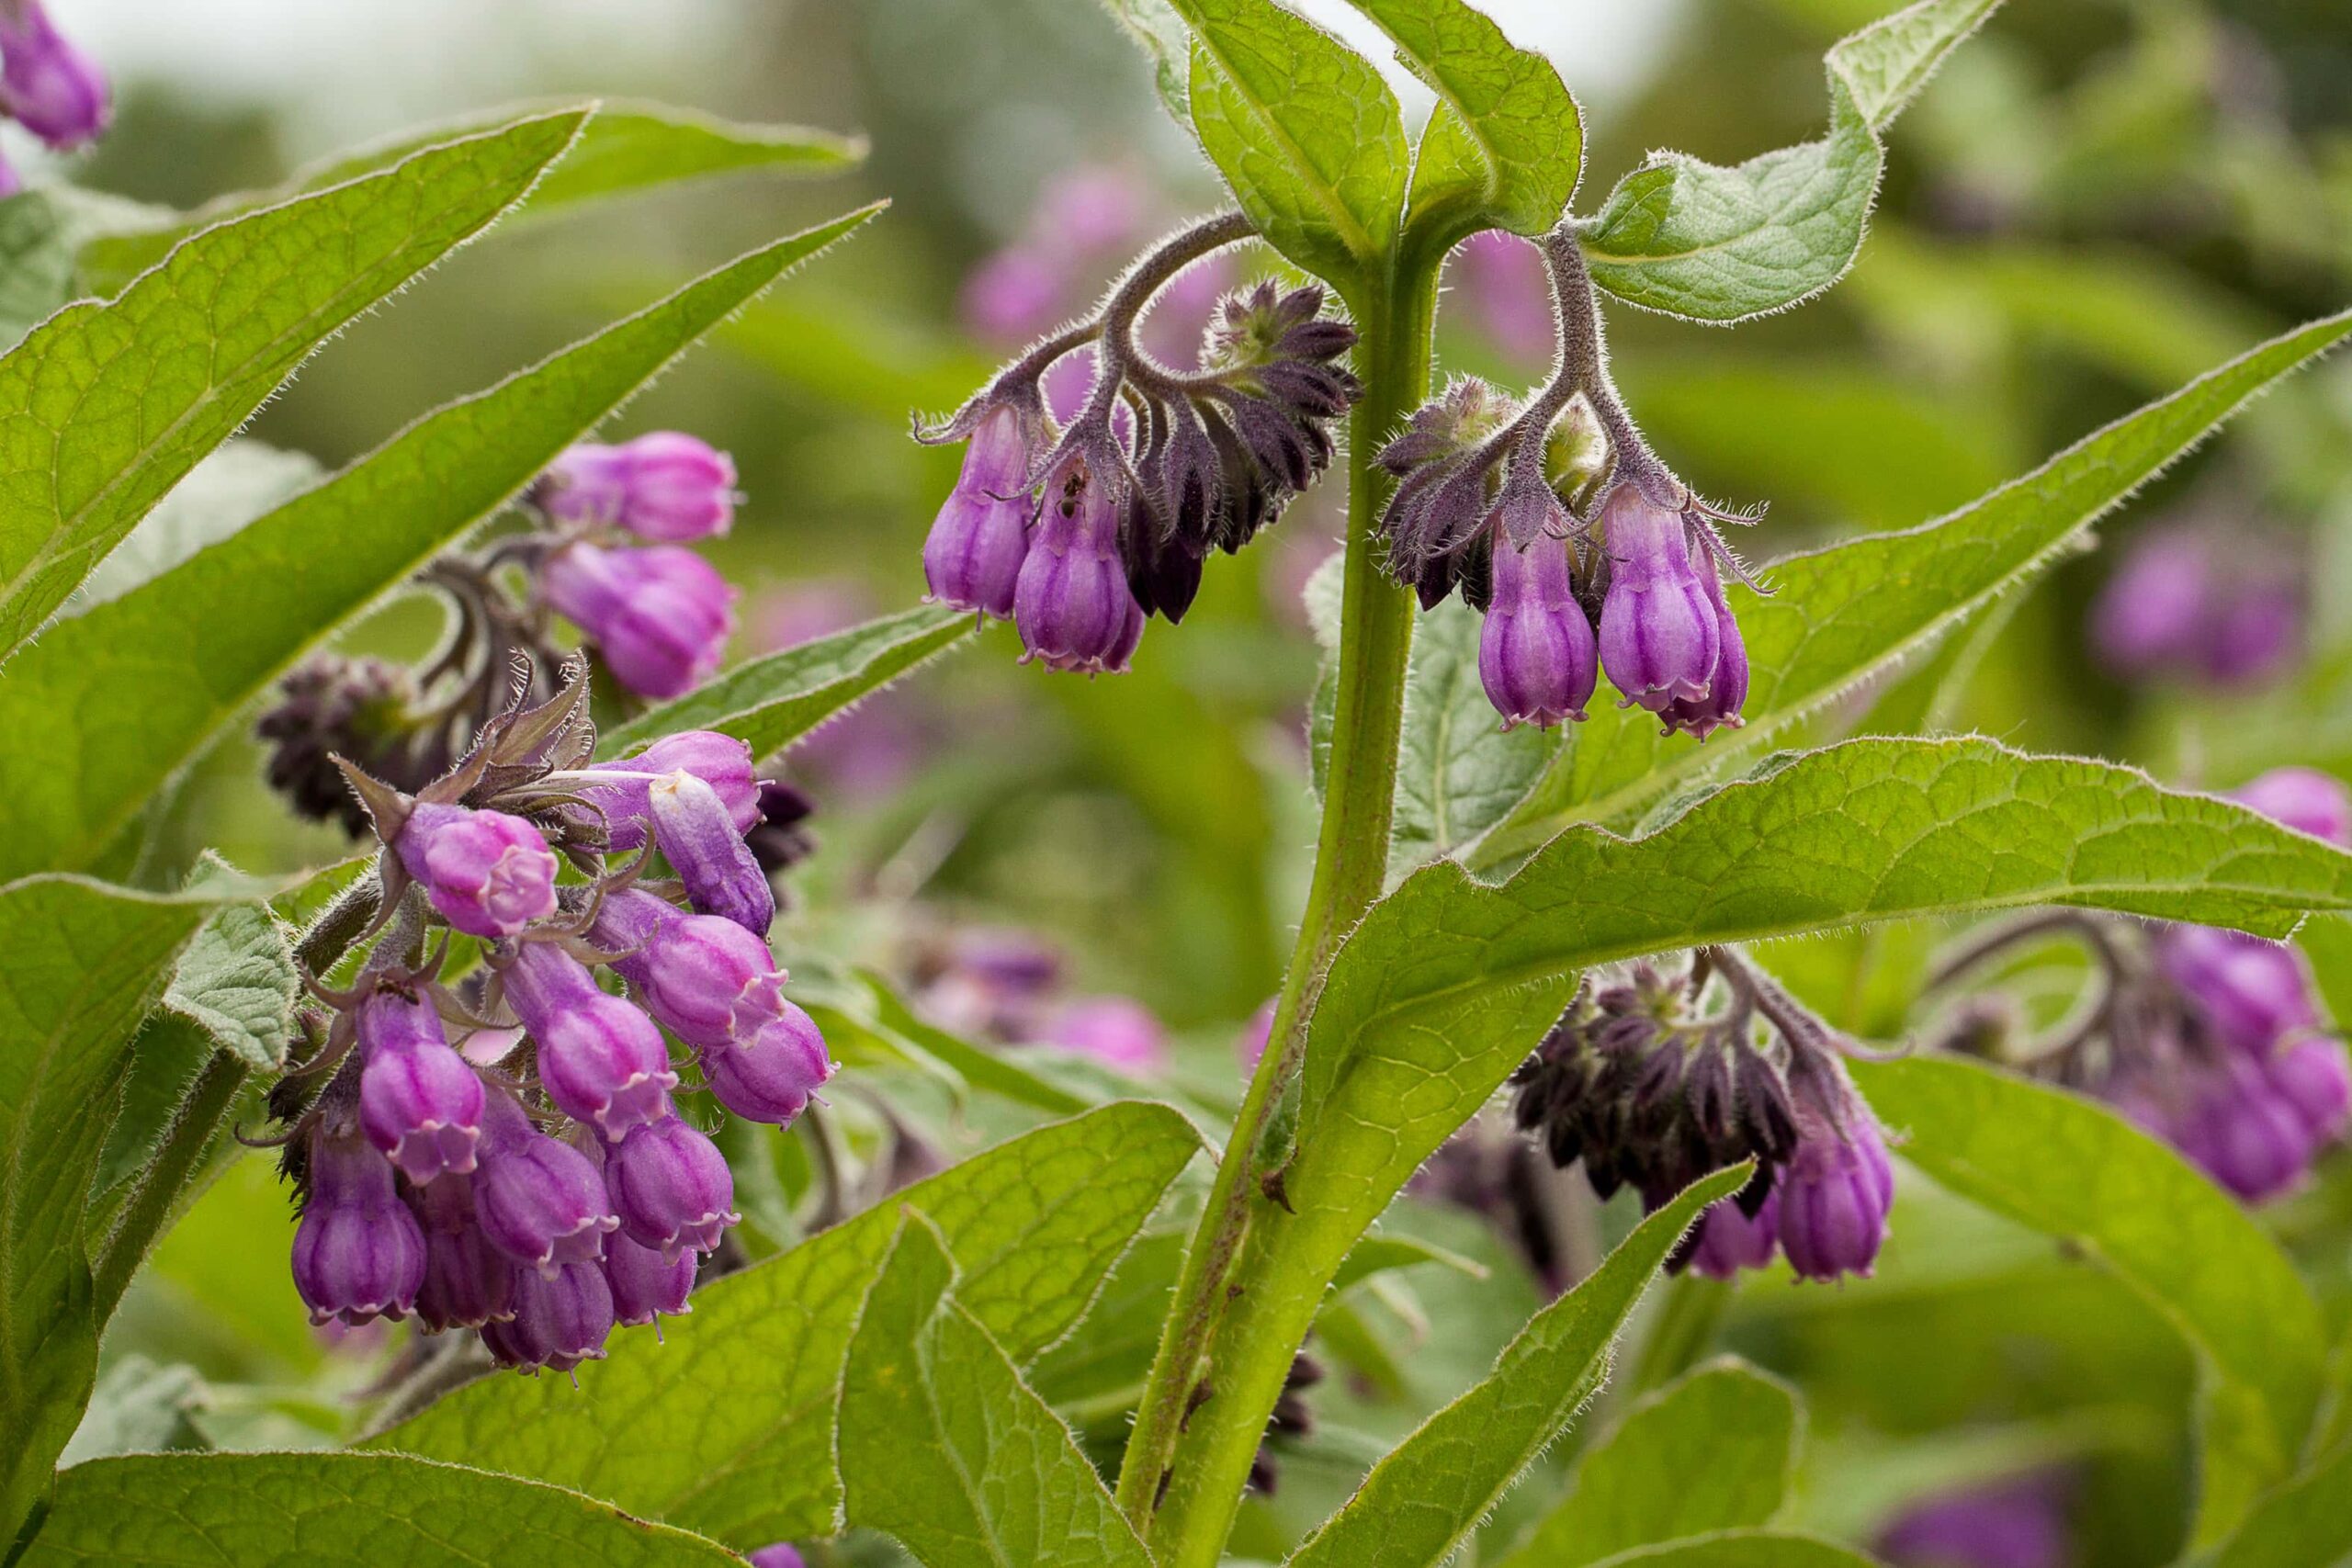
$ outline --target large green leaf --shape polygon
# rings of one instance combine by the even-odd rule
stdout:
[[[1581,124],[1577,107],[1548,59],[1515,47],[1489,18],[1458,0],[1353,0],[1396,43],[1400,59],[1437,93],[1440,101],[1417,150],[1409,197],[1410,224],[1440,248],[1476,228],[1492,225],[1531,236],[1544,233],[1564,217],[1581,172]]]
[[[1830,105],[1830,130],[1823,140],[1772,151],[1729,169],[1672,152],[1657,153],[1618,184],[1583,240],[1594,283],[1629,303],[1705,321],[1730,322],[1792,306],[1829,287],[1844,275],[1858,252],[1885,158],[1880,136],[1952,50],[1995,9],[2000,0],[1921,0],[1834,44],[1826,57]]]
[[[1736,1191],[1752,1171],[1745,1165],[1712,1174],[1646,1219],[1578,1286],[1537,1315],[1503,1352],[1490,1376],[1440,1411],[1376,1465],[1353,1497],[1293,1555],[1292,1568],[1433,1568],[1448,1560],[1562,1429],[1604,1378],[1613,1337],[1660,1266],[1705,1205]]]
[[[578,203],[689,179],[753,169],[824,173],[850,166],[863,155],[863,141],[797,126],[733,124],[663,105],[608,102],[599,105],[571,153],[532,190],[526,211],[533,220]],[[106,296],[194,231],[277,201],[374,173],[424,147],[479,131],[525,111],[512,107],[401,134],[393,140],[336,156],[299,175],[279,191],[230,194],[187,214],[175,214],[93,239],[81,248],[78,269],[84,288]]]
[[[234,432],[324,339],[486,227],[570,147],[588,111],[573,108],[425,150],[384,172],[245,216],[198,234],[108,302],[86,302],[58,311],[0,361],[0,660],[17,649],[130,528],[201,457]]]
[[[682,729],[715,729],[743,739],[760,758],[774,756],[828,719],[975,631],[972,615],[940,605],[922,605],[759,658],[724,672],[702,686],[599,737],[599,754],[610,758]]]
[[[1190,78],[1190,113],[1200,141],[1263,237],[1301,267],[1338,282],[1366,276],[1388,253],[1398,234],[1408,156],[1397,102],[1374,67],[1322,29],[1269,0],[1171,0],[1195,35]]]
[[[289,665],[502,505],[566,446],[589,431],[707,331],[797,263],[864,221],[871,208],[759,250],[530,369],[428,415],[336,476],[125,596],[58,624],[11,663],[0,683],[0,721],[24,741],[0,753],[0,875],[42,864],[88,865],[128,827],[148,798]]]
[[[1634,1407],[1607,1439],[1582,1457],[1569,1494],[1503,1562],[1500,1568],[1578,1568],[1622,1551],[1724,1529],[1758,1527],[1770,1522],[1786,1502],[1796,1458],[1800,1409],[1788,1386],[1735,1361],[1723,1361],[1697,1370]]]
[[[181,958],[162,998],[162,1008],[198,1026],[213,1043],[257,1069],[271,1070],[281,1065],[293,1033],[293,1008],[301,985],[286,936],[265,905],[234,904],[219,910],[203,924]]]
[[[1950,1189],[2094,1258],[2139,1292],[2177,1326],[2197,1352],[2205,1378],[2198,1540],[2208,1543],[2243,1517],[2259,1491],[2289,1475],[2313,1413],[2324,1350],[2320,1312],[2311,1293],[2278,1246],[2241,1207],[2166,1147],[2093,1101],[1967,1061],[1917,1058],[1856,1067],[1860,1084],[1888,1126],[1907,1136],[1901,1149],[1907,1160]]]
[[[95,1379],[100,1310],[84,1230],[89,1193],[131,1055],[131,1039],[141,1017],[161,990],[183,945],[221,901],[218,893],[152,896],[74,878],[43,877],[0,886],[0,1540],[10,1540],[46,1486],[51,1464],[75,1427]]]
[[[843,1374],[838,1447],[847,1523],[894,1534],[929,1568],[1148,1568],[1150,1559],[1067,1427],[1031,1389],[978,1318],[950,1291],[955,1268],[941,1235],[916,1213],[907,1215],[861,1314]]]
[[[1603,1568],[1877,1568],[1875,1561],[1847,1547],[1808,1536],[1756,1529],[1735,1529],[1658,1546],[1634,1549],[1604,1560]]]
[[[1628,823],[1658,798],[1746,756],[1865,679],[1925,655],[1937,642],[2040,573],[2086,534],[2091,525],[2264,389],[2352,335],[2352,310],[2317,321],[2264,344],[2074,445],[2038,468],[1943,519],[1906,531],[1866,537],[1781,561],[1766,573],[1776,592],[1763,599],[1735,583],[1731,591],[1754,671],[1745,728],[1700,742],[1659,737],[1653,715],[1596,704],[1591,722],[1575,728],[1544,779],[1477,848],[1476,863],[1506,863],[1575,820]]]
[[[2338,1568],[2352,1553],[2352,1444],[2338,1448],[2303,1473],[2261,1500],[2208,1561],[2208,1568]]]
[[[532,1481],[388,1454],[151,1454],[98,1461],[62,1472],[52,1509],[21,1561],[24,1568],[90,1562],[110,1568],[178,1568],[217,1562],[295,1568],[336,1562],[399,1563],[401,1568],[481,1568],[487,1563],[562,1562],[572,1568],[723,1568],[741,1561],[714,1541],[632,1517],[606,1503]]]
[[[385,1448],[523,1472],[614,1500],[631,1509],[741,1543],[832,1532],[841,1493],[832,1461],[833,1410],[859,1306],[888,1251],[898,1221],[895,1204],[863,1213],[778,1257],[697,1291],[692,1314],[666,1325],[666,1344],[644,1335],[616,1336],[609,1361],[582,1371],[583,1393],[559,1380],[495,1379],[460,1390],[377,1440]],[[1012,1357],[1026,1360],[1067,1332],[1195,1148],[1198,1135],[1178,1113],[1165,1107],[1124,1101],[1016,1138],[896,1195],[937,1224],[961,1271],[958,1300]]]

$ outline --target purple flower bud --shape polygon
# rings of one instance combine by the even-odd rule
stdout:
[[[518,1103],[501,1091],[488,1096],[479,1170],[471,1179],[475,1211],[482,1233],[497,1249],[517,1262],[546,1274],[566,1265],[594,1262],[601,1256],[605,1235],[618,1227],[601,1174],[586,1154],[537,1130]]]
[[[620,954],[611,966],[634,987],[655,1019],[684,1041],[695,1045],[721,1044],[753,1033],[784,1006],[783,976],[765,943],[735,923],[721,917],[683,914],[657,897],[635,888],[610,895],[599,909],[591,935],[608,950]]]
[[[1029,551],[1028,525],[1032,510],[1024,484],[1031,457],[1021,410],[1008,403],[989,413],[973,432],[956,485],[938,514],[923,547],[923,566],[931,597],[956,608],[1008,619],[1013,613],[1016,583]]]
[[[111,117],[109,89],[105,75],[90,58],[59,34],[39,0],[18,0],[0,7],[0,108],[52,148],[63,151],[91,141],[107,128]]]
[[[544,1272],[520,1271],[515,1283],[514,1313],[511,1321],[486,1325],[481,1336],[496,1359],[505,1365],[568,1371],[584,1360],[603,1359],[606,1340],[615,1323],[615,1305],[606,1278],[596,1263],[587,1261]]]
[[[787,1001],[778,1015],[747,1041],[705,1047],[699,1055],[706,1081],[718,1102],[731,1113],[763,1124],[786,1125],[799,1115],[815,1091],[837,1070],[816,1023],[801,1009]]]
[[[2308,767],[2285,767],[2270,770],[2232,794],[2231,797],[2293,829],[2352,849],[2352,793],[2339,779]]]
[[[1710,1279],[1729,1280],[1742,1269],[1758,1269],[1769,1266],[1778,1247],[1779,1193],[1769,1194],[1755,1217],[1745,1215],[1735,1200],[1722,1200],[1709,1206],[1699,1221],[1686,1262],[1690,1269]]]
[[[2304,1178],[2315,1147],[2312,1134],[2295,1109],[2274,1087],[2256,1063],[2233,1055],[2211,1070],[2179,1122],[2177,1146],[2220,1185],[2245,1201],[2256,1203],[2290,1190]]]
[[[805,1559],[791,1544],[778,1541],[751,1552],[749,1560],[754,1568],[806,1568]]]
[[[2041,1474],[2011,1479],[1941,1495],[1910,1506],[1885,1529],[1877,1541],[1878,1554],[1899,1568],[2062,1568],[2073,1560],[2061,1490],[2049,1475]]]
[[[2292,948],[2235,931],[2196,926],[2166,927],[2159,940],[2157,956],[2165,974],[2219,1040],[2250,1055],[2262,1056],[2289,1036],[2318,1029],[2317,1010],[2301,959]]]
[[[1718,728],[1738,728],[1744,723],[1740,714],[1749,687],[1749,668],[1743,637],[1724,594],[1712,553],[1702,548],[1697,564],[1706,596],[1716,616],[1719,653],[1714,677],[1705,697],[1678,699],[1659,712],[1668,733],[1679,729],[1702,740]]]
[[[1046,1023],[1043,1041],[1082,1054],[1125,1072],[1149,1075],[1167,1066],[1168,1051],[1165,1029],[1149,1010],[1130,998],[1113,995],[1080,998],[1062,1007]]]
[[[1129,615],[1134,603],[1118,549],[1116,516],[1107,487],[1074,460],[1049,476],[1040,525],[1018,576],[1014,605],[1015,624],[1027,651],[1023,662],[1037,658],[1053,670],[1095,671],[1124,669],[1123,645],[1131,649]]]
[[[360,1123],[368,1141],[390,1157],[413,1183],[426,1184],[444,1173],[462,1174],[473,1170],[485,1093],[479,1077],[447,1041],[439,1017],[428,1002],[380,988],[359,1005],[356,1026],[363,1066],[360,1092]]]
[[[691,773],[681,770],[661,776],[649,785],[650,815],[656,844],[684,884],[690,902],[702,913],[728,918],[763,942],[775,915],[774,891],[756,857],[745,842],[725,801],[714,788]]]
[[[557,860],[538,830],[525,819],[505,813],[424,802],[417,806],[391,846],[408,873],[424,886],[433,908],[457,930],[481,938],[504,938],[555,912]]]
[[[504,995],[537,1044],[540,1082],[558,1109],[579,1122],[594,1124],[607,1139],[618,1138],[635,1126],[670,1115],[669,1091],[677,1083],[659,1026],[638,1007],[598,987],[592,973],[578,960],[552,942],[519,943],[503,971]]]
[[[469,1180],[455,1174],[412,1191],[409,1199],[424,1235],[426,1258],[423,1281],[414,1304],[419,1318],[435,1332],[457,1326],[475,1327],[512,1316],[516,1265],[489,1243],[476,1218]]]
[[[726,1227],[741,1218],[732,1210],[732,1176],[722,1155],[711,1140],[674,1116],[640,1127],[605,1148],[605,1181],[625,1235],[642,1246],[658,1249],[664,1262],[675,1261],[683,1249],[707,1251],[718,1246]]]
[[[2317,1145],[2339,1140],[2352,1122],[2352,1063],[2342,1042],[2312,1036],[2285,1046],[2266,1064],[2267,1078],[2282,1100],[2293,1111]]]
[[[711,565],[691,551],[673,546],[609,549],[576,541],[558,548],[544,560],[539,585],[549,605],[576,624],[599,650],[606,667],[620,683],[639,694],[662,699],[678,697],[717,671],[734,626],[732,605],[737,592]]]
[[[1849,1274],[1868,1278],[1885,1235],[1894,1193],[1893,1171],[1882,1134],[1868,1107],[1845,1081],[1841,1071],[1826,1095],[1800,1094],[1797,1109],[1801,1134],[1792,1156],[1777,1175],[1773,1195],[1778,1202],[1778,1235],[1782,1249],[1799,1278],[1826,1281]],[[1837,1116],[1828,1115],[1825,1099],[1836,1107]]]
[[[684,432],[656,432],[618,446],[581,443],[560,454],[534,489],[533,501],[550,516],[572,522],[616,525],[650,542],[681,543],[727,533],[732,523],[736,471],[729,457]]]
[[[1597,679],[1597,645],[1594,631],[1572,589],[1567,539],[1543,534],[1522,550],[1498,533],[1493,545],[1492,592],[1480,636],[1479,670],[1485,691],[1508,728],[1525,722],[1546,729],[1565,719],[1582,721]]]
[[[315,1325],[336,1319],[356,1325],[380,1315],[400,1319],[412,1308],[424,1278],[426,1244],[416,1219],[397,1194],[392,1166],[351,1127],[330,1133],[323,1122],[311,1134],[309,1154],[309,1195],[292,1247],[292,1276]]]
[[[652,777],[684,770],[710,785],[724,802],[738,833],[750,831],[761,822],[760,781],[754,775],[752,756],[747,743],[717,731],[696,730],[671,734],[625,760],[591,765],[590,771],[625,775],[612,784],[591,786],[579,791],[605,815],[610,848],[622,852],[637,849],[646,841],[650,807],[649,791]]]
[[[655,1249],[642,1246],[624,1235],[607,1240],[604,1268],[618,1324],[633,1326],[654,1323],[659,1315],[681,1315],[689,1311],[688,1297],[695,1282],[699,1255],[684,1249],[668,1261]]]
[[[1602,522],[1611,569],[1598,637],[1600,662],[1627,705],[1660,711],[1675,701],[1707,697],[1722,649],[1717,615],[1690,555],[1687,525],[1679,513],[1652,503],[1632,483],[1619,483],[1603,507]]]

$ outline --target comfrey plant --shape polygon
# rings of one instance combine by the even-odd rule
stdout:
[[[1849,1563],[1961,1539],[1912,1495],[1826,1540],[1781,1530],[1804,1397],[1848,1430],[1880,1430],[1840,1357],[1860,1317],[1935,1349],[1962,1397],[2022,1474],[2137,1461],[2193,1505],[2114,1555],[2237,1564],[2352,1549],[2327,1513],[2351,1454],[2312,1269],[2340,1264],[2342,1229],[2322,1202],[2252,1203],[2304,1186],[2343,1138],[2352,1078],[2328,1019],[2352,897],[2345,795],[2319,773],[2267,772],[2325,732],[2322,666],[2176,748],[2236,797],[1951,731],[2010,604],[2239,407],[2352,334],[2341,314],[2256,345],[1946,515],[1746,565],[1730,542],[1753,520],[1678,478],[1735,464],[1603,346],[1604,310],[1725,326],[1805,303],[1855,263],[1895,118],[1996,0],[1919,0],[1829,49],[1826,132],[1728,168],[1663,152],[1584,200],[1582,116],[1557,71],[1461,0],[1355,0],[1437,98],[1419,141],[1374,64],[1273,0],[1118,0],[1231,201],[1146,250],[1082,320],[1035,341],[920,438],[964,446],[921,558],[928,603],[729,664],[735,589],[696,548],[746,508],[728,457],[684,434],[597,440],[625,400],[871,209],[768,243],[463,400],[186,557],[90,571],[320,344],[526,198],[546,208],[723,168],[846,164],[846,141],[654,108],[545,107],[428,132],[301,186],[51,235],[74,259],[8,274],[12,300],[85,281],[0,362],[0,1555],[28,1563],[319,1560],[846,1562],[1385,1568],[1588,1560],[1597,1542],[1645,1562]],[[1139,673],[1120,691],[1051,687],[1069,724],[1114,727],[1126,786],[1243,897],[1169,876],[1176,919],[1117,934],[1154,1009],[1098,990],[1107,954],[1039,948],[959,908],[930,945],[908,909],[995,812],[934,769],[902,841],[801,881],[783,919],[775,873],[814,847],[782,766],[816,728],[994,621],[1051,671]],[[1304,595],[1323,658],[1293,781],[1189,705],[1231,626],[1189,615],[1212,553],[1237,553],[1316,485],[1345,502],[1343,542]],[[338,1345],[311,1381],[179,1393],[142,1337],[184,1269],[275,1271],[288,1254],[296,1292]],[[1439,277],[1464,244],[1533,246],[1547,278],[1549,376],[1525,390],[1439,372]],[[198,761],[257,721],[282,804],[350,829],[358,853],[311,871],[248,877],[195,849],[242,778]],[[11,113],[64,135],[104,116],[79,57],[0,30]],[[2132,1367],[2056,1417],[2042,1359],[2012,1352],[2062,1314],[2133,1340]],[[1133,236],[1100,189],[1023,240],[1063,288]],[[1235,268],[1193,363],[1138,336],[1153,301],[1216,259]],[[449,631],[415,666],[364,657],[357,622],[403,592],[441,608]],[[1426,1197],[1500,1212],[1529,1269],[1433,1246]],[[279,1145],[299,1216],[246,1214],[236,1134]],[[1312,793],[1312,862],[1293,879],[1238,867]],[[1963,1202],[2064,1247],[1950,1247]],[[2055,1010],[2022,960],[2056,937],[2084,953]],[[1971,1315],[1945,1310],[1950,1277],[2030,1249],[2032,1273],[1967,1277]],[[1726,1320],[1785,1380],[1709,1357]],[[988,782],[1025,807],[1056,757]],[[1086,394],[1056,409],[1046,374],[1090,365]]]

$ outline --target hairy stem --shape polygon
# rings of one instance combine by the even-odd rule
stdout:
[[[1233,1331],[1235,1272],[1254,1224],[1282,1213],[1280,1126],[1301,1066],[1313,997],[1342,937],[1383,890],[1387,866],[1406,664],[1412,631],[1410,596],[1381,571],[1375,525],[1391,484],[1373,458],[1385,439],[1428,394],[1435,267],[1410,267],[1349,299],[1360,336],[1356,363],[1365,391],[1351,415],[1348,468],[1350,510],[1332,741],[1315,874],[1264,1052],[1253,1077],[1190,1245],[1121,1471],[1117,1500],[1127,1517],[1146,1530],[1162,1564],[1214,1563],[1230,1526],[1249,1465],[1306,1324],[1266,1333]],[[1192,1409],[1202,1388],[1208,1402]]]

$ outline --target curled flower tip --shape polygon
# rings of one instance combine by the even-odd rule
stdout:
[[[557,859],[538,829],[522,818],[501,812],[425,802],[415,806],[390,845],[409,874],[424,886],[433,908],[456,930],[481,938],[508,938],[555,911]]]
[[[309,1150],[307,1199],[292,1248],[292,1278],[316,1325],[335,1321],[356,1325],[383,1315],[398,1320],[412,1309],[425,1275],[425,1242],[415,1217],[398,1196],[392,1166],[352,1127],[322,1121],[312,1130]]]
[[[602,1254],[605,1235],[619,1227],[600,1173],[587,1156],[566,1143],[539,1132],[519,1104],[502,1090],[489,1095],[480,1166],[471,1181],[475,1210],[483,1235],[501,1253],[527,1269],[548,1273],[562,1266],[596,1260]]]
[[[1540,531],[1521,548],[1504,533],[1493,544],[1492,585],[1480,636],[1479,671],[1486,694],[1508,728],[1527,722],[1545,729],[1565,720],[1582,721],[1598,677],[1595,633],[1573,589],[1568,539]]]
[[[685,887],[689,900],[699,912],[728,918],[763,942],[775,914],[775,892],[725,798],[698,776],[682,769],[658,777],[649,786],[649,808],[655,842]]]
[[[726,1227],[740,1220],[732,1209],[732,1178],[723,1156],[708,1138],[674,1116],[637,1128],[605,1149],[605,1180],[624,1234],[640,1246],[657,1250],[665,1263],[675,1262],[683,1251],[707,1252],[718,1247]]]
[[[540,1083],[560,1111],[612,1138],[671,1114],[669,1092],[679,1080],[669,1062],[667,1045],[656,1023],[634,1004],[602,990],[586,966],[553,942],[526,942],[514,950],[503,969],[505,997],[537,1044]]]
[[[1616,484],[1604,503],[1600,525],[1611,571],[1598,634],[1600,663],[1627,705],[1662,713],[1675,703],[1707,700],[1722,651],[1719,616],[1698,566],[1690,558],[1690,531],[1680,512],[1654,502],[1630,481]]]
[[[93,60],[58,32],[40,0],[19,0],[0,7],[0,108],[55,150],[69,150],[96,138],[111,119],[110,90],[105,75]]]
[[[1041,524],[1019,573],[1014,600],[1014,623],[1026,650],[1023,662],[1037,659],[1055,671],[1122,671],[1142,632],[1121,556],[1113,485],[1081,458],[1066,459],[1048,476]]]
[[[448,1044],[439,1016],[430,1002],[380,987],[360,1003],[356,1031],[363,1065],[360,1087],[360,1123],[367,1139],[414,1183],[424,1184],[447,1173],[459,1176],[474,1169],[485,1097],[483,1086],[469,1065]]]
[[[1030,548],[1029,526],[1035,508],[1026,484],[1032,465],[1041,454],[1042,417],[1010,400],[988,411],[974,428],[956,485],[938,513],[922,549],[923,567],[931,598],[953,607],[1002,619],[1013,615],[1016,584]]]
[[[616,525],[648,541],[680,544],[729,532],[733,517],[737,475],[730,457],[695,437],[680,432],[656,432],[618,446],[582,443],[563,451],[535,485],[530,498],[548,516],[571,523]]]
[[[577,540],[550,552],[540,567],[538,587],[548,604],[579,626],[615,679],[633,693],[658,699],[674,698],[700,683],[718,669],[733,631],[736,590],[700,556],[675,546],[610,549]]]

